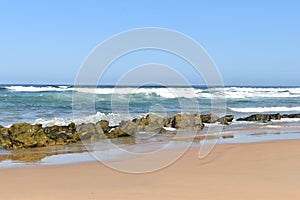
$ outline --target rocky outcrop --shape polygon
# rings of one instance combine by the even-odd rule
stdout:
[[[283,114],[285,115],[281,115],[281,118],[300,118],[300,114]]]
[[[107,120],[102,120],[93,125],[93,123],[81,124],[76,126],[76,130],[82,140],[89,140],[93,141],[99,139],[104,139],[106,138],[106,134],[109,133],[110,130],[109,123]]]
[[[116,128],[115,128],[109,132],[106,136],[107,136],[107,138],[111,139],[121,137],[123,137],[132,136],[120,128],[118,127]]]
[[[203,123],[214,123],[218,121],[219,117],[217,115],[213,114],[204,114],[206,115],[201,115],[201,119]]]
[[[168,118],[165,119],[165,121],[164,126],[167,127],[179,129],[196,129],[200,130],[203,129],[204,126],[202,121],[201,116],[199,113],[194,113],[196,114],[176,114],[175,116]]]
[[[186,130],[191,129],[195,129],[200,130],[204,127],[201,119],[200,114],[177,114],[171,117],[163,118],[157,115],[153,114],[149,114],[145,117],[133,119],[132,121],[122,121],[119,126],[119,127],[113,130],[106,135],[110,138],[123,137],[129,135],[133,135],[140,132],[149,132],[160,133],[160,134],[169,132],[164,129],[164,127],[179,129],[184,129]]]
[[[175,134],[179,130],[195,130],[197,131],[203,129],[204,125],[203,123],[214,123],[218,122],[222,124],[227,125],[234,120],[234,115],[229,115],[219,118],[217,115],[211,114],[200,115],[200,113],[195,113],[193,114],[177,114],[173,116],[164,118],[154,114],[149,114],[143,117],[127,121],[123,121],[119,124],[113,127],[109,126],[109,121],[105,120],[102,120],[96,123],[89,123],[76,125],[72,122],[67,126],[59,126],[43,127],[39,124],[17,123],[8,128],[4,127],[0,125],[0,148],[5,148],[10,149],[40,147],[58,145],[63,145],[77,142],[81,140],[86,140],[95,141],[99,139],[108,139],[133,136],[142,132],[152,132],[161,134],[166,133],[171,133]],[[242,118],[237,119],[237,121],[259,121],[266,122],[272,120],[279,120],[282,118],[300,118],[300,114],[286,114],[282,115],[278,114],[257,114]]]
[[[122,121],[120,124],[113,127],[109,126],[109,121],[105,120],[102,120],[96,123],[85,123],[77,125],[71,123],[67,126],[58,126],[56,125],[48,127],[43,127],[39,124],[17,123],[8,128],[0,126],[0,148],[5,148],[9,149],[41,147],[57,145],[63,145],[80,141],[95,141],[101,139],[109,139],[132,136],[141,132],[150,132],[162,134],[165,133],[170,133],[175,134],[177,130],[195,130],[197,131],[203,129],[204,125],[203,123],[212,123],[219,122],[223,124],[227,124],[233,120],[233,116],[229,115],[221,118],[212,114],[200,115],[200,113],[196,113],[192,114],[179,114],[169,117],[163,117],[153,114],[149,114],[143,117],[127,121]]]
[[[153,114],[149,114],[145,116],[147,117],[137,118],[136,118],[131,121],[122,121],[119,126],[120,130],[121,129],[128,134],[131,135],[137,132],[158,132],[164,125],[164,123],[165,119],[157,115]]]
[[[249,116],[245,118],[240,118],[236,120],[238,121],[260,121],[265,122],[273,120],[279,120],[281,119],[281,115],[278,113],[276,114],[257,114]]]
[[[25,148],[40,147],[58,145],[67,144],[76,142],[80,140],[78,133],[76,131],[75,125],[76,124],[72,123],[67,126],[55,126],[44,128],[39,124],[34,125],[26,123],[18,123],[13,125],[9,128],[1,128],[0,133],[0,143],[2,147],[7,149],[14,148],[14,149],[21,148]]]
[[[219,118],[217,121],[224,125],[229,125],[229,123],[233,121],[234,117],[234,115],[226,115],[226,116]]]

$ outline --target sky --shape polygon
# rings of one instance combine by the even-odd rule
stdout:
[[[208,1],[194,0],[177,1],[169,0],[117,0],[97,1],[55,0],[31,1],[0,0],[0,84],[73,84],[81,65],[93,49],[99,44],[111,36],[131,29],[147,27],[159,27],[175,30],[192,38],[205,49],[218,68],[223,80],[226,85],[263,85],[286,86],[300,86],[300,1],[295,0],[279,1],[274,0],[230,1],[221,1],[212,0]],[[182,69],[185,73],[186,78],[193,84],[201,84],[192,71]],[[108,75],[105,80],[110,83],[114,83],[118,78]],[[111,75],[117,72],[118,68],[110,71]],[[180,66],[176,66],[179,71]]]

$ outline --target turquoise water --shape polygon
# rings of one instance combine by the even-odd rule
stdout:
[[[162,87],[145,87],[137,89],[132,87],[125,87],[116,89],[112,87],[92,88],[87,87],[75,88],[71,86],[66,86],[10,85],[1,85],[0,90],[0,125],[7,126],[19,122],[40,123],[46,126],[55,125],[66,125],[72,121],[76,123],[96,122],[102,119],[109,120],[111,124],[117,124],[122,120],[142,116],[150,112],[155,112],[164,115],[171,115],[182,111],[182,102],[187,102],[188,106],[185,110],[192,112],[197,110],[199,105],[201,113],[210,113],[212,98],[215,102],[215,112],[220,111],[220,116],[224,114],[233,114],[236,118],[243,117],[256,113],[282,113],[280,114],[300,113],[300,87],[225,87],[223,91],[218,88],[208,89],[204,87],[183,88],[177,87],[166,88]],[[92,151],[100,157],[110,160],[117,160],[123,157],[113,149],[106,149],[104,139],[89,146],[78,144],[57,147],[41,148],[21,150],[17,152],[9,150],[0,149],[0,168],[7,167],[46,165],[93,161],[94,159],[86,149],[91,147]],[[235,121],[227,127],[219,124],[206,124],[200,134],[219,134],[219,143],[234,143],[257,142],[275,140],[300,139],[300,119],[283,119],[266,123],[258,122],[241,122]],[[149,134],[152,136],[131,138],[125,140],[117,139],[113,142],[124,146],[125,150],[135,151],[155,150],[159,143],[172,141],[173,135],[161,135]],[[73,103],[82,104],[86,103],[93,96],[95,109],[91,112],[86,112],[83,106],[82,115],[74,115],[73,108]],[[73,96],[79,96],[82,101],[74,103]],[[226,113],[222,112],[224,96],[226,100],[225,109]],[[224,139],[222,135],[228,135],[233,137]],[[199,147],[199,143],[194,143],[193,146]],[[173,144],[172,148],[177,148]]]
[[[91,88],[75,88],[71,86],[60,86],[56,85],[52,86],[36,85],[2,85],[0,88],[0,124],[6,126],[19,122],[40,123],[47,125],[55,124],[62,125],[74,120],[78,122],[97,121],[101,119],[107,119],[114,123],[118,123],[120,120],[140,116],[150,112],[158,111],[169,115],[182,112],[181,101],[197,100],[201,112],[206,113],[210,113],[211,103],[211,98],[223,100],[226,98],[227,106],[226,110],[227,114],[233,114],[237,117],[243,117],[255,113],[296,113],[300,112],[300,87],[225,87],[223,92],[216,88],[210,91],[204,87],[192,87],[192,97],[190,93],[191,88],[170,87],[172,88],[158,87],[144,87],[137,90],[134,88],[123,88],[116,90],[112,87],[104,87],[94,90]],[[76,118],[74,119],[72,107],[73,94],[85,96],[95,93],[95,107],[94,112],[85,113],[81,119]],[[112,98],[118,99],[121,105],[128,103],[128,109],[118,108],[112,110]],[[192,103],[188,110],[190,112],[197,110]],[[222,111],[222,107],[216,106],[216,111]]]

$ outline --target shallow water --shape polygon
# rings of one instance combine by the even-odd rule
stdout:
[[[159,149],[176,149],[186,145],[186,144],[192,140],[184,133],[178,133],[176,138],[174,134],[159,134],[143,133],[142,135],[134,137],[127,137],[108,140],[100,140],[96,142],[84,144],[80,143],[64,146],[14,150],[10,151],[1,149],[0,154],[0,168],[22,167],[31,166],[57,165],[95,161],[95,156],[98,160],[107,161],[113,161],[121,159],[124,159],[128,152],[135,153],[147,153],[156,151]],[[200,142],[204,141],[205,136],[210,136],[205,139],[207,143],[216,141],[214,140],[209,140],[212,135],[218,137],[217,144],[233,144],[259,142],[281,140],[300,139],[300,122],[294,122],[290,123],[284,122],[279,123],[280,122],[259,123],[252,123],[251,127],[248,123],[240,125],[233,124],[228,126],[224,126],[219,124],[211,124],[198,133],[192,144],[191,142],[191,147],[201,148]]]

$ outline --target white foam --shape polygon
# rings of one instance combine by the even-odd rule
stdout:
[[[36,92],[53,91],[64,91],[73,90],[73,89],[67,86],[60,86],[56,87],[50,86],[40,86],[42,87],[34,86],[6,86],[8,87],[4,87],[8,90],[18,92]]]
[[[300,88],[257,88],[239,87],[231,87],[227,88],[224,88],[225,92],[227,98],[241,99],[250,98],[285,98],[296,97],[300,97]]]
[[[283,112],[296,111],[300,111],[300,107],[250,107],[246,108],[229,108],[231,111],[243,113],[256,113],[273,112]]]
[[[267,128],[273,128],[278,129],[284,127],[281,125],[266,125]]]
[[[272,122],[279,122],[277,123],[286,122],[300,122],[300,118],[281,118],[281,120],[272,120]]]
[[[146,96],[144,97],[151,96],[156,96],[164,98],[194,98],[199,96],[199,92],[203,91],[199,89],[187,88],[135,88],[129,87],[127,88],[75,88],[74,90],[78,92],[86,93],[99,94],[115,94],[126,95],[139,94],[143,94]]]
[[[54,118],[50,120],[39,119],[35,120],[34,124],[42,124],[44,128],[45,127],[56,125],[61,126],[65,126],[73,122],[76,124],[89,123],[95,123],[101,120],[107,120],[109,121],[111,126],[117,125],[118,124],[123,120],[130,120],[132,117],[128,115],[123,114],[116,114],[112,113],[106,114],[99,112],[98,112],[94,115],[93,115],[81,118],[74,119],[64,118]]]
[[[196,93],[198,97],[203,98],[223,98],[234,99],[265,98],[291,98],[300,97],[300,88],[262,88],[240,87],[226,87],[224,88],[211,88],[209,93],[209,90],[201,90],[197,92]]]
[[[176,131],[177,129],[176,128],[168,127],[162,127],[167,131]]]
[[[219,98],[238,99],[261,98],[295,98],[300,97],[300,88],[268,88],[236,87],[214,88],[208,89],[204,89],[188,87],[171,87],[159,88],[155,87],[151,88],[136,88],[132,87],[112,88],[107,87],[97,88],[90,88],[86,87],[73,88],[66,86],[56,86],[58,87],[50,86],[8,86],[4,88],[12,91],[21,92],[30,92],[53,91],[59,91],[74,90],[78,92],[104,95],[109,94],[117,94],[124,95],[141,94],[145,95],[145,98],[150,97],[173,98],[196,98],[194,97],[211,99],[212,98]]]

